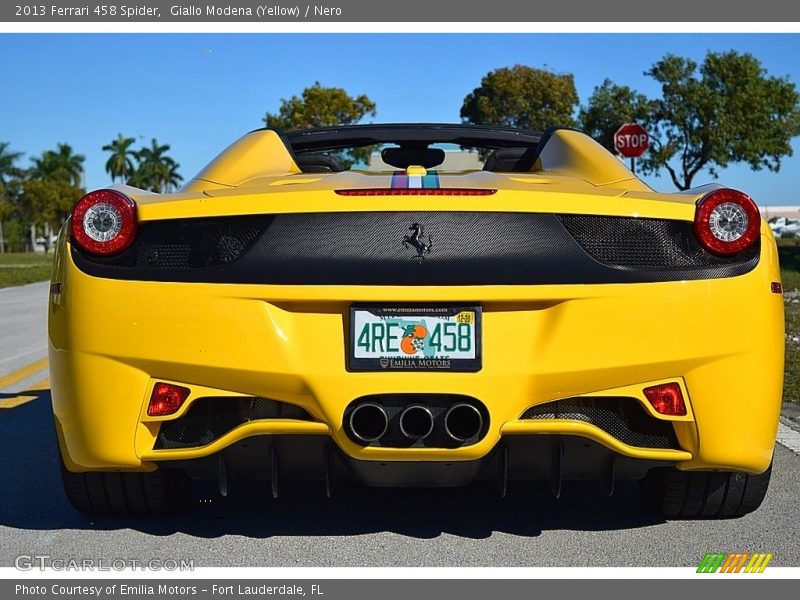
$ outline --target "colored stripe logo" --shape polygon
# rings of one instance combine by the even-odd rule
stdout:
[[[417,175],[415,174],[409,175],[404,171],[398,171],[393,173],[391,183],[391,188],[396,189],[438,189],[440,186],[439,175],[434,171],[427,172],[425,175]]]
[[[706,553],[697,569],[696,573],[763,573],[773,557],[773,553],[733,553],[729,554],[723,553]]]

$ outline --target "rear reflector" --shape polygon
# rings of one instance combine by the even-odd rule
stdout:
[[[664,415],[673,416],[681,416],[686,415],[686,408],[680,386],[676,383],[668,383],[645,388],[642,392],[657,412]]]
[[[446,188],[368,188],[364,189],[347,189],[335,190],[338,195],[349,196],[486,196],[495,194],[497,190],[493,189]]]
[[[173,414],[179,410],[190,393],[189,389],[180,386],[159,382],[154,386],[149,403],[147,412],[148,416],[165,416]]]

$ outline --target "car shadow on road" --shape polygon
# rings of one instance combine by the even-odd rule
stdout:
[[[322,484],[287,484],[283,495],[275,501],[265,485],[233,483],[229,497],[221,498],[212,485],[196,485],[191,504],[185,513],[167,518],[89,518],[73,510],[66,499],[61,486],[49,394],[14,409],[0,411],[0,442],[4,454],[0,466],[0,526],[31,530],[133,530],[159,536],[181,533],[204,538],[237,535],[259,538],[278,536],[349,536],[388,531],[422,540],[448,534],[481,540],[497,532],[523,536],[536,536],[547,530],[609,531],[650,526],[664,521],[644,506],[636,483],[621,483],[613,497],[606,497],[597,485],[565,485],[561,500],[555,500],[544,485],[510,485],[508,497],[501,499],[496,486],[476,485],[458,489],[378,489],[349,484],[335,485],[333,499],[326,498]]]

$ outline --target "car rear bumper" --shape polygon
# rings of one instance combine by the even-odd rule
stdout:
[[[181,458],[164,464],[182,470],[193,479],[219,481],[224,490],[230,481],[247,480],[269,481],[276,497],[287,482],[314,481],[326,486],[329,495],[335,483],[354,481],[375,487],[457,487],[476,482],[494,482],[504,492],[507,485],[514,482],[546,481],[557,496],[564,481],[593,481],[600,485],[611,495],[616,481],[641,479],[651,469],[673,465],[674,461],[667,457],[660,459],[626,457],[587,438],[568,435],[545,435],[513,436],[506,438],[485,456],[476,459],[457,461],[421,461],[417,460],[381,461],[355,459],[340,450],[329,437],[318,435],[280,435],[268,434],[239,440],[214,453],[191,459]]]
[[[724,279],[625,284],[508,286],[318,286],[142,282],[91,277],[75,267],[66,243],[59,246],[54,281],[61,283],[60,292],[51,296],[49,326],[53,403],[64,461],[70,470],[152,470],[162,461],[202,460],[262,436],[320,440],[359,473],[358,465],[426,463],[479,465],[476,474],[504,448],[542,437],[547,448],[560,439],[578,439],[603,448],[614,456],[687,469],[727,469],[761,473],[770,464],[780,409],[783,367],[783,304],[781,295],[770,293],[770,283],[780,280],[773,242],[764,238],[759,263],[749,274]],[[477,373],[347,372],[348,310],[353,302],[374,302],[394,305],[416,302],[481,304],[483,312],[483,368]],[[347,434],[343,415],[354,399],[390,393],[463,395],[478,400],[489,413],[486,435],[474,444],[449,448],[366,446],[354,442]],[[520,418],[530,407],[564,398],[623,397],[637,401],[653,420],[671,422],[678,446],[669,448],[644,448],[631,445],[591,422],[561,418],[530,420]],[[311,419],[272,418],[246,421],[201,446],[176,448],[157,447],[161,423],[184,416],[199,398],[263,398],[303,408]],[[654,412],[642,394],[644,386],[676,381],[684,391],[690,413],[681,417],[663,417]],[[159,419],[146,416],[147,399],[156,381],[177,383],[192,390],[188,401],[177,414]]]

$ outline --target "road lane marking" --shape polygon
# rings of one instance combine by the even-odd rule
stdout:
[[[43,346],[25,351],[15,355],[10,356],[0,359],[0,364],[2,364],[20,359],[21,357],[30,355],[31,354],[46,354],[47,350],[47,347],[43,345]]]
[[[33,385],[28,389],[22,392],[18,395],[12,398],[8,398],[0,401],[0,409],[11,409],[16,408],[34,400],[42,396],[38,392],[49,390],[50,386],[49,376]]]
[[[30,364],[0,378],[0,389],[3,389],[15,383],[23,380],[46,368],[48,364],[48,359],[44,358]]]
[[[778,432],[777,441],[798,455],[800,455],[800,432],[797,431],[780,422]]]

